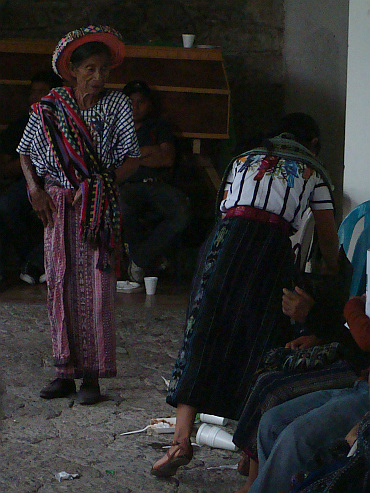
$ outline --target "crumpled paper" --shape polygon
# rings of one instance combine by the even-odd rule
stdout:
[[[63,480],[70,480],[79,478],[80,476],[78,473],[74,474],[68,473],[65,471],[64,471],[57,473],[55,476],[59,483],[60,482]]]

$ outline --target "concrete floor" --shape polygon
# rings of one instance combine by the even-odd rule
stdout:
[[[46,286],[21,286],[16,284],[0,295],[0,334],[1,381],[3,387],[0,462],[0,493],[94,492],[115,493],[143,492],[212,493],[233,492],[244,482],[235,470],[206,468],[215,466],[235,465],[239,458],[238,453],[206,447],[196,448],[193,461],[179,471],[175,478],[162,481],[150,475],[151,464],[163,454],[162,447],[171,443],[172,435],[150,435],[146,433],[124,436],[119,433],[141,428],[149,424],[150,418],[175,416],[175,410],[165,403],[165,390],[162,377],[169,378],[182,336],[188,291],[188,286],[178,286],[160,282],[155,297],[147,297],[143,294],[117,294],[117,345],[118,377],[100,381],[105,400],[94,406],[80,406],[70,399],[42,400],[38,395],[40,388],[54,376],[50,351],[50,335],[45,303]],[[62,471],[80,474],[80,479],[58,482],[54,475]],[[232,423],[226,429],[232,433],[236,423]]]

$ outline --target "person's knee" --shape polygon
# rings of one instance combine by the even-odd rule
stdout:
[[[261,444],[263,444],[264,448],[270,448],[277,439],[280,433],[283,428],[282,426],[276,426],[277,422],[278,423],[276,414],[275,409],[271,409],[261,417],[258,430],[258,439]]]

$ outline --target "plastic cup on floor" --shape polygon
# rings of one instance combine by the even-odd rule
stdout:
[[[144,277],[144,280],[146,292],[147,295],[153,295],[155,294],[157,285],[158,277]]]
[[[225,450],[236,451],[236,446],[232,440],[232,435],[217,426],[213,426],[207,423],[203,423],[198,430],[196,437],[196,443],[199,445],[209,445],[210,447],[223,449]]]
[[[199,417],[200,421],[207,423],[221,426],[225,426],[228,422],[228,419],[219,416],[202,413],[200,413]]]

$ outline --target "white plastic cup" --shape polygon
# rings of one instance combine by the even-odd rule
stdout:
[[[203,423],[198,430],[196,437],[196,443],[200,445],[209,445],[210,447],[223,449],[232,451],[236,451],[236,446],[232,440],[233,436],[221,428],[217,426],[213,426],[207,423]]]
[[[146,292],[147,295],[154,295],[156,291],[157,281],[158,281],[158,277],[144,277],[144,280]]]
[[[193,34],[182,34],[183,44],[184,48],[191,48],[193,45],[195,39],[195,35]]]
[[[219,425],[220,426],[224,426],[228,423],[228,419],[219,416],[201,413],[200,413],[199,417],[200,421],[211,424]]]

